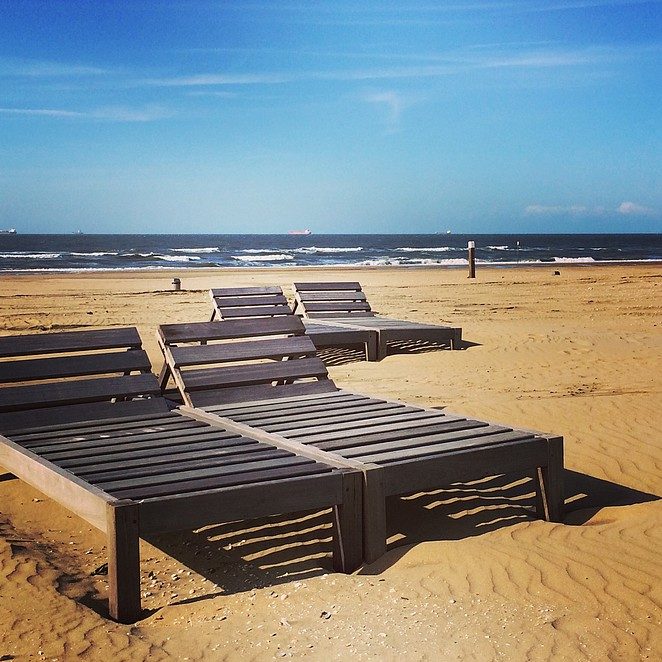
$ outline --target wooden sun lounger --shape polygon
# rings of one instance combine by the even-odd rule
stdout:
[[[471,480],[504,473],[517,472],[534,476],[537,488],[537,513],[549,520],[560,521],[563,507],[563,438],[512,428],[423,407],[345,391],[334,385],[321,361],[314,357],[314,347],[300,319],[291,315],[277,318],[160,326],[157,335],[170,372],[187,406],[200,407],[226,425],[229,420],[249,431],[259,430],[264,441],[279,439],[317,451],[330,464],[362,470],[364,477],[364,559],[370,563],[386,551],[385,497],[439,488],[460,480]]]
[[[326,324],[370,331],[377,334],[377,361],[386,356],[388,343],[396,341],[423,342],[449,346],[453,349],[457,349],[461,346],[462,329],[440,325],[414,322],[389,318],[377,315],[373,312],[359,282],[328,282],[308,283],[298,282],[293,284],[295,299],[294,311],[319,324]]]
[[[228,420],[227,424],[200,411],[169,410],[134,327],[108,330],[0,337],[0,465],[108,535],[109,612],[113,619],[128,623],[138,620],[141,612],[139,554],[139,536],[190,529],[208,524],[313,509],[334,508],[333,562],[335,570],[352,571],[362,563],[361,473],[323,462],[315,448],[309,451],[270,439]]]
[[[237,288],[216,288],[209,290],[213,308],[211,319],[232,319],[253,317],[280,316],[293,313],[279,286],[257,286]],[[377,359],[377,331],[356,328],[330,323],[321,324],[313,320],[304,320],[307,335],[311,338],[316,348],[321,349],[328,347],[363,346],[366,360],[373,361]]]

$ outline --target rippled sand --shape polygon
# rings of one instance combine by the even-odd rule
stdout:
[[[165,659],[265,659],[307,656],[312,659],[653,660],[662,658],[661,566],[662,384],[662,268],[647,266],[611,267],[549,269],[484,269],[470,282],[463,271],[426,269],[312,271],[264,270],[44,278],[33,276],[0,278],[0,327],[4,333],[137,324],[157,370],[160,364],[153,331],[159,323],[209,319],[207,287],[300,280],[362,280],[375,309],[398,317],[463,326],[466,350],[453,352],[401,346],[379,364],[359,363],[351,352],[326,352],[332,377],[342,386],[564,435],[566,443],[566,522],[549,524],[531,517],[531,483],[523,476],[495,477],[470,484],[458,483],[442,491],[393,500],[389,508],[390,545],[388,555],[350,577],[331,573],[329,513],[308,513],[245,523],[219,524],[190,534],[161,536],[142,544],[142,588],[148,616],[132,628],[105,619],[106,576],[92,574],[106,561],[103,535],[0,469],[0,659],[160,660]],[[186,292],[168,292],[173,275],[181,276]]]

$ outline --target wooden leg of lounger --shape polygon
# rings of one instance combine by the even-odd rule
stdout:
[[[334,524],[333,547],[333,566],[335,571],[349,573],[354,571],[361,565],[363,558],[363,546],[362,542],[363,532],[362,519],[363,521],[362,506],[363,476],[361,472],[355,471],[348,471],[343,474],[343,502],[333,509]]]
[[[386,551],[386,530],[385,495],[383,483],[383,473],[380,468],[368,469],[364,472],[364,481],[363,492],[364,558],[367,563],[371,563],[383,555]]]
[[[547,466],[538,469],[538,480],[539,504],[538,509],[539,515],[543,517],[548,521],[561,522],[563,518],[564,502],[563,473],[563,437],[555,437],[547,439],[549,452]]]
[[[377,334],[370,333],[368,340],[365,344],[366,360],[369,361],[378,361],[378,351]]]
[[[451,341],[451,349],[455,350],[459,349],[462,345],[462,329],[457,327],[454,331],[454,335]]]
[[[109,597],[109,611],[112,618],[122,623],[132,623],[138,620],[141,612],[139,553],[139,504],[129,500],[107,503],[108,567]]]
[[[382,338],[381,332],[378,337],[377,360],[381,360],[386,357],[387,353],[387,342],[385,338]]]

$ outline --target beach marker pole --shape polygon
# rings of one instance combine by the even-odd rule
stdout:
[[[180,291],[181,289],[181,281],[179,278],[175,277],[172,282],[173,288],[176,291]]]
[[[469,271],[468,278],[475,278],[475,241],[468,241],[468,253]]]

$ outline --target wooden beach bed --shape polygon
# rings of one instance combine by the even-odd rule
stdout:
[[[211,319],[233,319],[247,317],[282,316],[293,313],[280,287],[276,286],[229,288],[217,288],[209,290],[213,308]],[[349,347],[362,346],[366,360],[373,361],[377,359],[377,332],[369,329],[362,329],[330,323],[321,323],[306,319],[304,323],[307,335],[311,338],[317,349],[332,347]]]
[[[158,338],[168,369],[187,406],[202,408],[223,425],[232,422],[267,442],[279,439],[316,451],[327,463],[363,471],[364,560],[372,562],[386,551],[386,497],[436,489],[461,480],[470,480],[511,472],[533,476],[536,481],[538,515],[559,522],[563,508],[563,439],[558,437],[467,418],[463,416],[339,389],[328,376],[324,363],[314,357],[315,348],[298,316],[288,315],[270,318],[187,324],[170,324],[159,327]]]
[[[362,560],[361,473],[324,462],[318,451],[264,437],[262,433],[194,411],[169,410],[135,328],[1,337],[0,349],[0,465],[108,535],[109,612],[113,619],[128,623],[138,620],[141,612],[139,556],[139,537],[156,533],[191,529],[207,524],[315,509],[333,508],[333,569],[349,572],[357,568]]]
[[[387,355],[388,342],[405,342],[430,343],[457,349],[461,346],[462,328],[401,320],[375,315],[359,282],[298,282],[293,284],[295,299],[294,311],[315,323],[332,325],[373,332],[377,335],[377,352],[376,357],[379,361]]]

